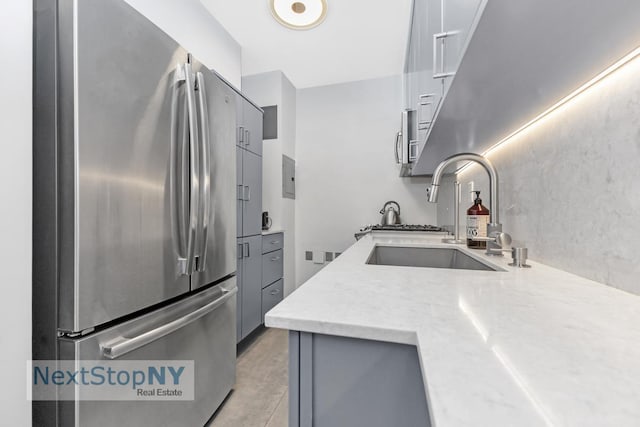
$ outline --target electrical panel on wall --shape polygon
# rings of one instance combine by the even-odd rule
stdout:
[[[295,160],[283,155],[282,158],[282,178],[283,182],[282,184],[283,198],[295,199]]]

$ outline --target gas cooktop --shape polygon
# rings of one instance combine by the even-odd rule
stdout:
[[[407,231],[430,232],[436,233],[447,232],[444,228],[438,226],[430,225],[401,224],[386,225],[374,224],[376,225],[368,225],[362,228],[355,234],[356,240],[357,240],[364,235],[372,231]]]

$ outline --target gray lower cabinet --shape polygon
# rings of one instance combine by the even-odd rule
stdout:
[[[289,427],[324,427],[347,426],[385,427],[429,427],[431,424],[416,346],[292,331],[289,335]]]
[[[262,320],[264,323],[264,315],[283,299],[283,273],[284,233],[264,234],[262,241]]]
[[[264,323],[264,318],[266,313],[278,304],[283,298],[283,279],[280,279],[275,282],[262,289],[262,320]]]
[[[239,304],[238,328],[241,332],[237,337],[238,341],[246,337],[262,323],[262,255],[261,251],[262,241],[262,235],[246,237],[238,239],[238,282],[240,291]]]

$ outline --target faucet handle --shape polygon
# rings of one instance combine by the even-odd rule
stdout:
[[[489,237],[474,237],[470,240],[477,241],[494,242],[502,248],[506,247],[511,245],[512,241],[511,237],[508,233],[502,232],[492,232]]]

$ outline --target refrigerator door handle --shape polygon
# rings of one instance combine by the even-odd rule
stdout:
[[[143,333],[132,338],[126,338],[122,336],[114,340],[115,344],[108,344],[102,347],[102,355],[108,359],[115,359],[174,332],[184,327],[190,323],[206,315],[221,306],[230,298],[237,293],[237,286],[230,290],[222,289],[222,296],[200,308],[187,314],[184,316],[163,325],[150,331]]]
[[[201,174],[202,178],[200,187],[202,192],[200,211],[201,218],[198,233],[199,239],[201,244],[198,252],[199,258],[197,267],[197,271],[205,271],[208,242],[208,237],[211,197],[211,172],[209,126],[209,114],[206,95],[205,79],[202,73],[198,72],[196,75],[196,81],[198,89],[198,98],[200,117],[201,141],[201,153],[202,157],[201,168]]]
[[[183,177],[185,152],[188,137],[186,129],[181,128],[180,123],[187,123],[187,113],[185,108],[180,108],[179,99],[179,88],[184,82],[184,69],[182,65],[178,65],[175,74],[175,79],[172,88],[171,119],[171,141],[170,174],[170,197],[172,224],[172,238],[176,245],[177,261],[177,270],[180,275],[187,275],[187,259],[184,250],[183,240],[187,235],[187,231],[184,224],[186,191],[185,184]]]
[[[197,227],[200,203],[199,179],[200,175],[200,156],[198,140],[196,111],[195,90],[191,64],[185,62],[184,67],[184,72],[186,87],[187,103],[189,130],[190,164],[191,173],[190,182],[190,186],[189,227],[187,243],[187,275],[194,273],[195,265]]]

